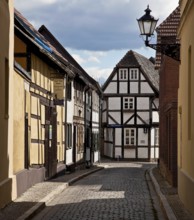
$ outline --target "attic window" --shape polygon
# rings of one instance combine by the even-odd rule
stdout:
[[[138,80],[139,78],[139,72],[137,68],[135,69],[130,69],[130,80]]]
[[[122,80],[127,80],[128,78],[128,73],[127,69],[119,69],[119,79]]]

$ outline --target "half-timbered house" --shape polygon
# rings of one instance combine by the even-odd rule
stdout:
[[[135,52],[130,50],[125,55],[116,66],[103,86],[102,124],[104,131],[104,139],[103,154],[111,158],[117,158],[139,160],[150,160],[158,158],[158,138],[159,130],[158,132],[159,119],[158,112],[159,80],[158,72],[155,70],[154,65],[150,60]]]
[[[20,195],[24,191],[31,186],[36,183],[52,177],[65,168],[65,108],[64,103],[66,91],[64,87],[65,82],[64,78],[73,77],[73,74],[68,67],[68,62],[60,54],[16,9],[15,11],[15,36],[14,41],[15,45],[14,50],[15,67],[14,82],[14,104],[15,108],[14,117],[14,157],[13,162],[14,170],[14,174],[16,178],[16,196]]]
[[[101,132],[100,125],[101,127],[100,120],[101,115],[100,112],[101,94],[101,90],[98,83],[93,79],[90,76],[89,81],[89,85],[87,88],[85,95],[85,142],[86,162],[87,166],[89,166],[94,162],[95,162],[99,161],[100,157],[100,145],[99,147],[100,141],[99,143],[100,135],[100,130]]]
[[[67,99],[65,104],[67,109],[66,114],[66,163],[67,167],[77,167],[81,165],[87,161],[87,165],[89,163],[95,162],[99,160],[99,135],[100,127],[99,120],[101,89],[97,82],[86,73],[86,72],[60,43],[44,25],[42,25],[39,30],[39,31],[62,55],[69,63],[71,69],[74,74],[74,78],[70,78],[66,80],[66,95]]]

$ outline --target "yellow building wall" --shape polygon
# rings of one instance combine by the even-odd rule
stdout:
[[[44,164],[45,162],[45,148],[43,142],[45,139],[45,129],[43,125],[45,125],[45,106],[40,104],[40,99],[39,97],[31,96],[31,140],[36,140],[39,142],[37,143],[31,142],[30,147],[30,165],[37,164]],[[53,91],[53,83],[50,79],[50,72],[51,70],[49,66],[38,57],[32,53],[31,57],[31,61],[32,69],[31,68],[32,83],[34,83],[42,88],[43,88],[51,92]],[[32,92],[43,97],[51,100],[52,99],[50,95],[47,95],[38,89],[31,88]],[[36,117],[32,117],[33,114]]]
[[[45,123],[45,107],[40,104],[40,99],[36,97],[32,96],[31,97],[31,140],[33,140],[40,141],[37,143],[32,142],[30,146],[30,164],[44,164],[44,145],[40,142],[46,140],[45,139],[44,134],[44,128],[41,127],[42,122]],[[36,117],[32,117],[33,114]]]
[[[180,197],[187,209],[191,212],[194,218],[194,100],[194,61],[194,34],[193,30],[194,18],[194,2],[189,0],[180,0],[181,14],[181,22],[179,30],[179,36],[181,40],[181,51],[180,74],[179,86],[178,99],[179,110],[178,121],[178,189]]]
[[[8,132],[8,114],[6,104],[7,106],[6,100],[8,93],[7,88],[4,86],[8,86],[7,83],[8,83],[7,78],[9,75],[8,69],[9,67],[9,24],[10,26],[9,17],[9,10],[6,1],[0,1],[0,15],[1,17],[0,22],[0,26],[5,29],[0,34],[1,39],[0,44],[0,49],[1,47],[0,54],[0,91],[2,99],[0,99],[0,132],[1,146],[0,144],[2,154],[2,158],[0,161],[0,167],[4,167],[4,169],[1,169],[0,176],[0,181],[2,181],[8,177],[8,144],[7,140]]]
[[[14,75],[14,92],[13,96],[14,100],[14,112],[13,116],[14,124],[14,134],[13,138],[14,142],[13,156],[13,172],[16,173],[24,169],[24,137],[25,133],[24,129],[25,123],[24,118],[25,120],[25,95],[24,84],[24,80],[19,74],[15,72]]]
[[[51,74],[55,72],[56,72],[53,68],[49,67],[49,65],[41,60],[40,58],[33,54],[32,55],[32,61],[31,59],[32,70],[31,75],[32,73],[32,82],[45,89],[53,93],[54,89],[54,83],[52,79],[51,81]],[[50,97],[43,94],[43,93],[36,90],[35,92],[44,96],[45,97],[49,98]]]
[[[45,127],[44,129],[45,121],[45,106],[40,103],[40,97],[31,96],[31,139],[41,141],[38,143],[31,143],[30,148],[30,164],[45,164],[45,153],[44,149],[45,149],[43,142],[45,139]],[[50,93],[46,93],[36,88],[31,88],[31,92],[41,96],[51,101],[53,98],[54,88],[54,80],[57,79],[53,76],[59,76],[56,70],[52,68],[38,57],[33,54],[31,55],[32,61],[31,59],[32,71],[31,69],[32,83],[33,83],[46,90]],[[57,158],[59,162],[64,160],[64,125],[65,119],[64,106],[57,106],[57,147],[58,145],[57,152]],[[32,115],[37,116],[32,118]]]
[[[12,104],[13,98],[12,96],[13,90],[12,91],[13,80],[12,76],[13,72],[13,30],[14,26],[13,25],[13,0],[5,1],[7,0],[0,0],[0,26],[2,31],[0,33],[0,78],[0,92],[1,96],[0,103],[0,148],[1,155],[0,166],[0,207],[2,207],[12,199],[12,185],[13,165],[12,161],[13,155],[13,109],[12,111],[13,103]]]

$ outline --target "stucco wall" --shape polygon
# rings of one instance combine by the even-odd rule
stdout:
[[[13,157],[13,105],[12,101],[13,99],[12,95],[13,91],[13,80],[12,76],[13,70],[13,27],[14,29],[13,22],[13,0],[5,1],[7,0],[0,0],[0,25],[1,29],[0,38],[0,49],[1,47],[0,54],[0,93],[2,98],[0,100],[0,138],[1,142],[0,147],[1,156],[0,165],[1,169],[0,176],[0,207],[4,206],[8,202],[12,199],[12,185],[13,163],[12,159]]]
[[[181,23],[179,31],[179,36],[181,40],[181,53],[180,76],[179,84],[178,103],[179,112],[178,125],[179,129],[178,134],[178,166],[179,172],[178,183],[178,187],[179,195],[182,201],[185,205],[187,209],[191,212],[194,218],[194,172],[194,122],[194,86],[193,88],[194,80],[194,42],[194,34],[193,30],[194,16],[194,1],[181,0]],[[190,58],[188,57],[190,53]]]
[[[15,72],[14,75],[14,112],[13,116],[14,122],[14,136],[13,163],[13,172],[16,173],[23,169],[24,169],[24,134],[25,136],[24,130],[25,121],[24,123],[25,115],[24,109],[25,111],[24,103],[25,99],[24,95],[24,80],[19,74]]]
[[[192,101],[190,104],[191,111],[191,115],[188,115],[189,111],[189,96],[191,96],[190,100],[193,100],[194,100],[194,87],[191,86],[190,94],[188,90],[189,84],[190,82],[192,86],[194,82],[194,63],[191,61],[191,67],[192,71],[191,73],[191,77],[189,80],[188,71],[188,58],[189,60],[188,53],[190,46],[191,48],[191,60],[194,60],[194,34],[192,28],[190,28],[194,22],[194,14],[192,13],[194,10],[194,3],[187,15],[181,17],[186,19],[183,26],[181,30],[181,62],[180,69],[179,92],[178,102],[179,108],[179,113],[183,112],[181,115],[179,114],[179,127],[180,129],[179,134],[179,165],[182,169],[186,170],[189,175],[194,179],[194,153],[193,149],[194,139],[194,126],[191,126],[191,132],[192,136],[190,138],[188,137],[189,131],[189,126],[190,120],[192,125],[194,125],[194,114],[193,116],[194,108],[194,102]],[[182,137],[182,140],[180,140],[180,137]]]

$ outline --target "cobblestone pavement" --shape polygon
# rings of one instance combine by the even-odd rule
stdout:
[[[114,162],[105,164],[107,168],[82,179],[66,189],[47,204],[46,208],[33,219],[36,220],[44,219],[49,220],[103,220],[149,220],[166,219],[160,209],[158,201],[154,191],[149,183],[149,178],[146,182],[147,175],[146,174],[148,169],[150,169],[153,165],[149,163],[137,163]]]
[[[0,209],[0,220],[20,220],[29,219],[36,213],[40,210],[44,208],[45,204],[62,191],[74,182],[79,179],[93,172],[95,172],[101,168],[99,167],[94,166],[89,169],[78,170],[75,172],[59,176],[55,178],[48,181],[42,182],[36,184],[30,188],[15,200],[2,209]]]
[[[180,200],[178,195],[177,188],[173,187],[164,179],[160,173],[159,169],[156,166],[153,170],[153,174],[160,186],[160,189],[163,195],[165,195],[166,198],[177,219],[178,220],[193,220],[193,219],[190,213],[186,210],[184,206]]]

